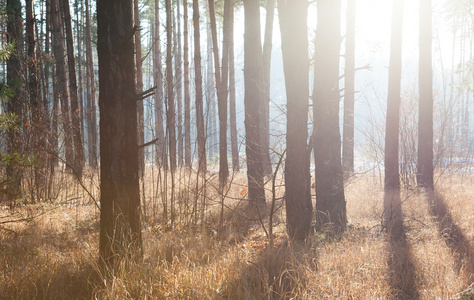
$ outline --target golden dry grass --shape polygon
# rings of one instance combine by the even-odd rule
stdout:
[[[183,216],[173,230],[165,230],[161,212],[153,213],[152,208],[161,209],[161,201],[148,197],[147,218],[143,225],[144,259],[142,264],[123,269],[113,278],[104,277],[97,265],[98,247],[98,212],[94,205],[41,205],[17,208],[22,217],[48,211],[31,221],[3,225],[16,233],[0,230],[0,298],[5,299],[291,299],[408,299],[416,297],[422,299],[473,299],[474,265],[474,189],[471,177],[451,177],[438,181],[437,194],[433,195],[420,191],[405,191],[401,193],[404,233],[400,239],[390,238],[383,229],[383,189],[375,178],[362,176],[352,179],[347,186],[346,193],[349,228],[341,237],[333,240],[317,234],[310,237],[306,245],[293,245],[286,240],[283,208],[277,214],[275,232],[275,247],[271,249],[259,223],[243,221],[239,214],[226,209],[227,228],[221,233],[215,230],[219,214],[219,200],[209,198],[205,222],[194,224],[188,221],[190,205],[197,191],[182,189],[181,204],[176,204]],[[242,206],[244,176],[235,179],[225,204],[231,207]],[[0,210],[0,222],[18,217],[9,210]],[[157,194],[158,186],[154,190],[147,181],[148,195]],[[193,179],[182,179],[180,190],[187,186]],[[216,195],[209,182],[208,195]]]

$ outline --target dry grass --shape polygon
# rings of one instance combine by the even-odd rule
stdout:
[[[292,245],[286,239],[283,210],[279,210],[277,218],[275,247],[270,249],[260,224],[244,221],[239,214],[226,209],[227,228],[221,232],[215,231],[221,202],[209,198],[204,222],[195,224],[189,220],[192,200],[196,192],[191,189],[183,190],[180,196],[183,200],[175,206],[183,216],[173,230],[165,230],[161,212],[153,213],[152,208],[161,209],[161,201],[149,196],[147,210],[148,217],[143,227],[145,256],[142,264],[123,269],[112,279],[102,275],[97,265],[98,245],[98,212],[94,205],[47,205],[16,208],[23,217],[41,212],[49,211],[31,221],[4,225],[17,233],[0,230],[0,298],[5,299],[285,299],[293,298],[302,299],[444,299],[454,298],[474,299],[474,188],[470,177],[459,178],[449,177],[438,182],[437,194],[433,195],[420,191],[405,191],[401,193],[404,235],[396,240],[388,236],[383,229],[383,190],[373,178],[359,177],[351,180],[346,189],[349,228],[341,237],[331,240],[317,234],[313,235],[305,245]],[[241,207],[244,176],[239,176],[230,190],[225,205]],[[0,222],[13,217],[10,210],[0,210]],[[158,194],[158,187],[151,189],[147,181],[148,195]],[[185,187],[193,179],[185,179],[178,188]],[[216,192],[209,188],[209,196]]]

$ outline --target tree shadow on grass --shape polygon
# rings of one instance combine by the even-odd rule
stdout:
[[[303,266],[305,265],[303,255],[307,246],[289,244],[286,240],[281,243],[277,242],[273,248],[263,247],[257,250],[251,260],[247,261],[247,265],[239,270],[239,276],[233,280],[225,284],[225,287],[216,299],[298,299],[306,288],[307,282]]]
[[[452,252],[455,259],[455,267],[458,274],[462,269],[466,270],[469,275],[467,279],[468,280],[467,285],[471,284],[474,279],[474,254],[471,248],[470,243],[459,227],[455,223],[450,212],[449,211],[442,195],[436,190],[427,191],[427,200],[429,204],[431,214],[436,220],[438,230],[445,243]]]
[[[387,231],[388,253],[388,262],[389,270],[388,274],[391,291],[394,299],[418,299],[419,295],[416,286],[416,277],[414,265],[406,235],[406,230],[403,223],[403,218],[401,206],[402,203],[399,189],[384,192],[384,224]]]

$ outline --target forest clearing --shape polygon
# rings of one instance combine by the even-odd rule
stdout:
[[[346,186],[348,229],[342,236],[334,239],[316,233],[303,245],[289,243],[285,232],[283,208],[275,214],[274,246],[270,248],[268,239],[258,221],[250,221],[239,213],[238,203],[242,200],[228,200],[229,207],[237,207],[237,213],[231,216],[221,233],[216,225],[219,213],[218,204],[210,204],[203,224],[186,224],[186,215],[178,215],[175,227],[166,231],[163,227],[160,204],[153,209],[153,201],[147,200],[147,216],[143,222],[144,264],[137,264],[126,270],[119,270],[110,278],[104,275],[98,265],[99,214],[95,204],[82,200],[82,192],[77,187],[60,193],[73,199],[68,201],[13,208],[3,207],[0,218],[1,222],[43,214],[30,220],[1,226],[14,232],[1,230],[0,243],[2,276],[0,286],[3,299],[261,299],[416,299],[471,299],[474,295],[473,277],[474,255],[474,212],[472,176],[446,176],[438,178],[437,198],[430,201],[427,193],[414,190],[401,190],[404,237],[392,240],[383,228],[383,188],[376,177],[360,175],[351,179]],[[244,180],[239,174],[229,194],[231,198],[239,198]],[[268,229],[268,217],[261,219]]]
[[[474,16],[474,0],[69,0],[0,0],[0,299],[468,299],[474,300]]]

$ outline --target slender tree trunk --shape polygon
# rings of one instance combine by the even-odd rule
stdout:
[[[136,80],[137,94],[142,93],[143,89],[143,79],[142,56],[141,33],[139,9],[138,0],[134,0],[134,22],[136,30],[135,35],[135,49],[136,71]],[[138,115],[138,144],[140,145],[144,144],[144,109],[143,100],[138,102],[138,109],[137,107]],[[140,176],[143,177],[145,168],[144,147],[139,147],[139,160]]]
[[[100,153],[101,157],[100,172],[101,179],[100,188],[101,211],[100,222],[100,239],[99,252],[101,260],[107,267],[113,269],[119,266],[120,261],[132,255],[140,258],[142,254],[142,244],[140,222],[139,174],[137,124],[137,101],[136,97],[134,47],[132,38],[134,33],[133,22],[133,2],[129,0],[97,0],[99,77],[100,91],[99,98],[100,120]]]
[[[433,181],[433,105],[432,82],[432,7],[431,0],[420,0],[419,19],[420,17],[419,38],[419,121],[418,144],[418,166],[417,179],[418,185],[424,187],[432,189],[434,184]]]
[[[154,26],[155,32],[154,65],[154,82],[156,87],[155,102],[155,125],[157,138],[159,139],[157,145],[157,163],[163,166],[166,170],[168,167],[168,161],[166,155],[166,145],[164,129],[164,123],[163,96],[163,78],[161,54],[160,22],[159,13],[159,0],[155,0],[155,15],[155,22]]]
[[[219,124],[219,180],[221,191],[226,183],[229,175],[227,155],[227,102],[228,58],[228,22],[229,0],[224,2],[224,30],[222,68],[222,77],[220,68],[216,20],[214,4],[214,0],[208,0],[210,20],[213,51],[215,75],[215,80],[217,93]]]
[[[398,190],[400,185],[399,178],[399,166],[398,162],[399,150],[399,125],[400,121],[399,117],[400,105],[401,68],[402,54],[402,35],[403,13],[403,0],[396,0],[393,2],[392,15],[391,44],[389,70],[388,96],[387,103],[385,146],[385,190]]]
[[[200,43],[200,25],[199,2],[198,0],[193,0],[193,14],[194,36],[194,53],[195,75],[196,118],[198,150],[198,169],[200,174],[204,174],[207,169],[206,148],[205,125],[204,127],[203,101],[202,78],[201,48]]]
[[[270,81],[271,59],[273,36],[273,27],[275,4],[275,0],[267,0],[266,11],[266,15],[265,34],[263,48],[263,72],[264,82],[265,100],[262,106],[263,108],[262,113],[263,117],[261,129],[261,141],[262,149],[264,174],[268,176],[272,175],[272,168],[270,156],[270,135],[269,131],[270,125],[270,103],[271,99],[270,94]]]
[[[261,113],[261,104],[265,95],[261,88],[263,85],[263,76],[262,69],[263,65],[262,58],[262,52],[260,28],[260,22],[259,5],[257,0],[244,0],[245,21],[244,48],[244,65],[245,97],[244,101],[245,105],[246,152],[247,156],[247,166],[248,188],[249,197],[251,205],[264,204],[265,200],[264,184],[261,148],[259,144],[260,138],[260,132],[259,128]]]
[[[35,29],[35,20],[33,4],[33,0],[26,0],[26,32],[27,54],[28,78],[28,86],[30,101],[30,106],[32,117],[32,141],[33,151],[39,162],[37,166],[35,166],[35,177],[36,197],[35,201],[37,201],[41,198],[40,191],[43,188],[45,181],[43,166],[45,159],[44,151],[45,149],[45,135],[44,133],[46,129],[42,120],[43,116],[43,108],[40,97],[40,87],[37,75],[37,63]]]
[[[83,86],[82,63],[82,44],[83,32],[82,27],[83,29],[82,22],[83,15],[82,4],[79,10],[79,1],[75,0],[76,25],[77,46],[78,50],[77,55],[78,84],[78,100],[80,108],[79,117],[80,115],[80,124],[81,136],[84,144],[85,134],[84,127],[84,101]],[[83,146],[83,151],[84,161],[85,163],[84,145]]]
[[[313,111],[315,127],[314,132],[315,179],[316,193],[316,220],[318,230],[327,229],[336,233],[344,230],[347,222],[341,159],[341,140],[339,126],[339,104],[340,100],[339,87],[339,58],[341,38],[340,33],[340,0],[319,0],[317,10],[317,16],[318,22],[316,34],[315,65],[314,70]]]
[[[229,88],[229,106],[230,122],[231,140],[232,162],[232,167],[234,172],[238,172],[240,168],[239,155],[237,131],[236,120],[236,105],[235,76],[235,66],[234,43],[234,4],[235,3],[231,2],[231,8],[228,10],[231,10],[229,22]]]
[[[70,12],[69,0],[62,0],[62,6],[64,13],[64,19],[66,32],[67,54],[68,59],[69,85],[71,108],[72,134],[74,145],[74,162],[73,166],[77,176],[82,176],[84,161],[84,149],[80,123],[80,109],[78,99],[78,92],[76,76],[76,65],[75,54],[72,30],[72,20]]]
[[[308,131],[309,91],[309,70],[307,24],[307,2],[303,0],[294,1],[290,4],[280,0],[278,5],[282,38],[282,51],[285,77],[287,101],[287,149],[285,169],[286,208],[288,233],[290,238],[299,241],[304,241],[310,231],[312,215],[312,207],[310,191],[311,184],[310,179],[309,159],[311,150],[307,144]]]
[[[219,127],[219,180],[221,191],[227,181],[229,173],[227,155],[227,97],[228,93],[227,89],[228,73],[228,65],[229,57],[228,52],[229,22],[228,18],[230,1],[228,0],[224,2],[224,31],[223,46],[222,69],[222,77],[220,68],[216,20],[214,4],[214,0],[209,0],[209,9],[214,61],[215,77],[218,105]]]
[[[6,104],[5,111],[18,117],[18,120],[21,120],[22,113],[21,108],[22,107],[21,90],[22,79],[21,78],[22,68],[20,59],[22,54],[22,28],[21,3],[19,0],[7,0],[7,42],[16,44],[16,53],[12,53],[7,61],[7,84],[13,91],[12,96]],[[15,200],[20,196],[21,174],[18,166],[13,165],[15,162],[10,162],[6,168],[6,173],[8,181],[9,192],[7,196],[9,200]],[[7,153],[12,154],[16,153],[21,155],[21,147],[20,138],[21,134],[20,121],[18,121],[18,127],[14,126],[10,127],[7,132],[7,140],[6,147]]]
[[[189,64],[189,51],[188,14],[188,0],[183,0],[183,13],[184,45],[184,50],[183,54],[184,58],[184,111],[185,145],[185,149],[184,153],[185,159],[185,164],[189,169],[192,165],[191,156],[191,121],[190,123],[191,115],[190,83]]]
[[[181,55],[182,49],[181,42],[180,9],[179,0],[176,0],[176,18],[173,22],[173,33],[175,34],[174,45],[175,69],[176,87],[177,117],[177,123],[178,121],[177,130],[177,134],[178,142],[177,140],[178,154],[178,165],[182,167],[183,159],[183,138],[184,140],[182,124],[183,125],[182,101],[183,103],[182,90],[182,82],[183,78],[182,73],[182,60]]]
[[[89,10],[89,0],[85,0],[86,16],[86,43],[87,77],[89,82],[88,101],[88,135],[89,161],[90,167],[95,169],[98,165],[97,160],[97,125],[95,93],[95,83],[94,66],[92,48],[91,25]]]
[[[166,0],[165,3],[167,18],[166,24],[167,32],[167,45],[166,68],[167,94],[167,109],[166,113],[167,117],[167,127],[169,143],[170,170],[173,174],[176,169],[176,135],[175,112],[174,89],[173,71],[172,58],[172,47],[173,43],[172,30],[172,19],[173,17],[171,4],[171,0]]]
[[[52,0],[51,2],[53,14],[52,12],[54,36],[53,50],[55,59],[56,75],[58,94],[61,106],[61,115],[63,122],[63,127],[65,151],[66,156],[65,157],[66,163],[69,168],[74,166],[74,158],[73,139],[71,127],[71,122],[67,83],[66,72],[66,68],[64,38],[62,30],[61,14],[59,9],[60,5],[59,0]]]
[[[348,0],[346,28],[345,63],[345,77],[344,81],[345,85],[344,92],[344,114],[343,137],[343,170],[346,177],[354,172],[354,89],[355,67],[355,34],[356,0]]]

